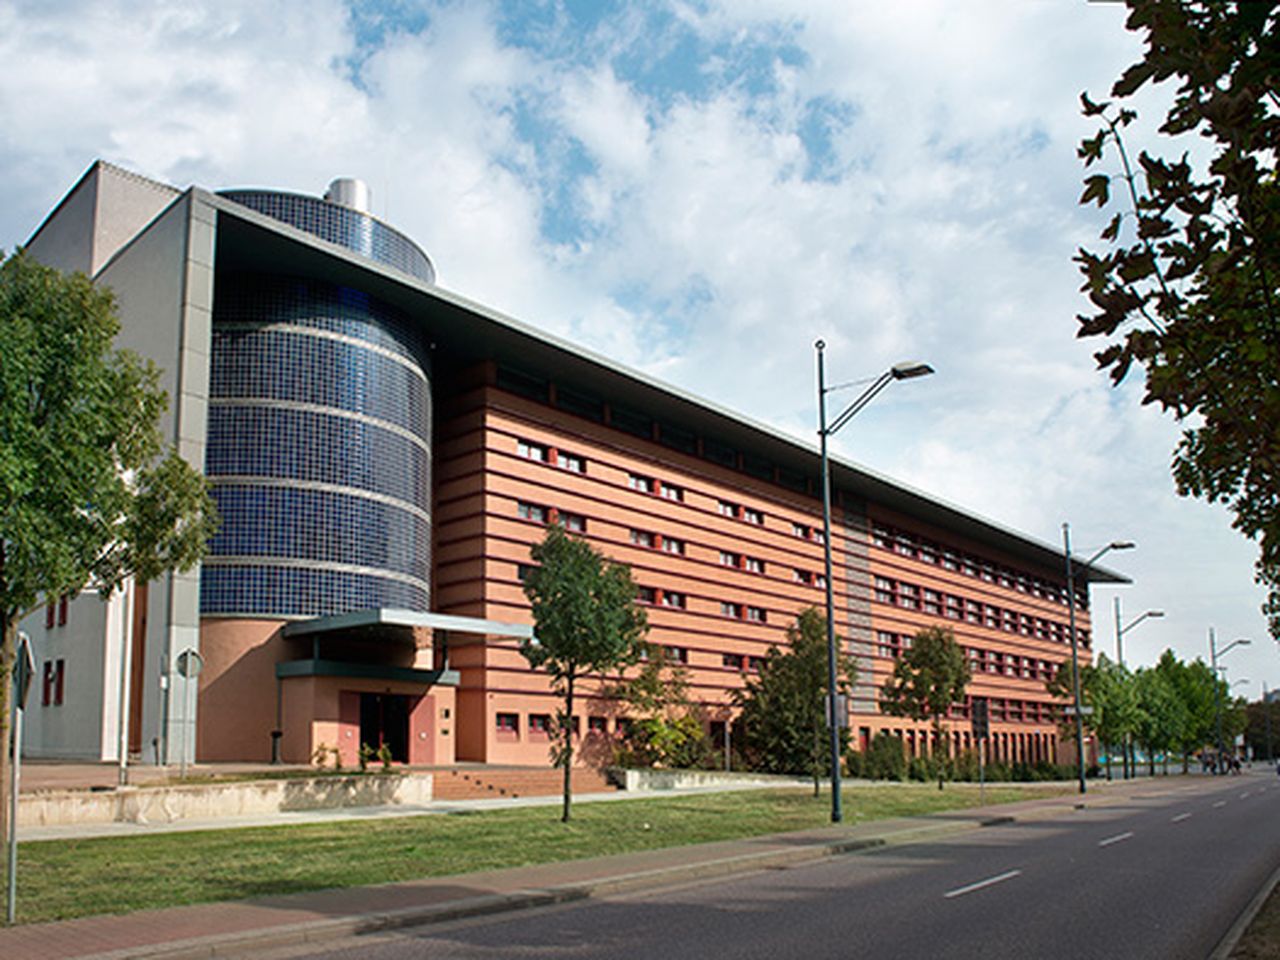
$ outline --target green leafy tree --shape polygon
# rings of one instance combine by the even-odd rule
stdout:
[[[703,710],[689,698],[688,671],[660,645],[647,645],[647,656],[636,675],[609,689],[607,695],[625,705],[631,721],[618,758],[628,765],[653,766],[683,769],[707,767],[714,753]]]
[[[934,626],[922,629],[915,634],[910,648],[899,657],[892,673],[881,688],[880,708],[883,713],[932,723],[934,743],[939,754],[936,761],[939,791],[943,789],[947,770],[948,742],[945,719],[952,705],[962,702],[971,677],[968,660],[950,628]]]
[[[1266,607],[1272,633],[1280,637],[1280,429],[1280,387],[1280,181],[1276,177],[1280,150],[1280,41],[1276,2],[1230,2],[1226,0],[1129,0],[1128,28],[1145,36],[1146,53],[1112,85],[1112,100],[1096,103],[1082,96],[1084,114],[1099,121],[1097,133],[1082,142],[1079,153],[1086,167],[1105,166],[1087,176],[1081,202],[1108,208],[1114,188],[1120,196],[1119,206],[1100,235],[1105,244],[1100,253],[1081,249],[1076,256],[1094,312],[1079,318],[1079,336],[1109,339],[1096,358],[1118,384],[1135,364],[1146,369],[1145,403],[1157,403],[1186,426],[1172,463],[1178,492],[1230,505],[1236,528],[1261,545],[1255,575],[1269,589]],[[1171,82],[1173,98],[1158,132],[1169,138],[1174,160],[1142,152],[1133,161],[1123,133],[1137,118],[1137,112],[1123,104],[1150,84]]]
[[[751,678],[736,698],[743,727],[743,752],[752,768],[768,772],[811,775],[817,796],[821,776],[829,770],[830,729],[825,712],[828,683],[828,652],[825,615],[813,607],[804,610],[787,630],[787,649],[770,648],[756,678]],[[847,694],[856,672],[851,656],[837,654],[837,694]]]
[[[1246,741],[1255,758],[1275,760],[1277,755],[1278,738],[1280,738],[1280,702],[1259,700],[1248,704],[1246,711]]]
[[[1190,712],[1180,696],[1176,684],[1172,682],[1168,674],[1157,667],[1140,669],[1135,674],[1134,681],[1138,704],[1138,714],[1135,736],[1136,741],[1147,753],[1150,773],[1154,775],[1156,753],[1165,754],[1166,772],[1168,753],[1177,749],[1184,736],[1184,730],[1190,722]]]
[[[536,638],[523,644],[521,651],[532,667],[544,669],[551,677],[554,690],[564,699],[558,720],[553,762],[563,768],[563,823],[571,819],[571,772],[573,757],[573,708],[576,682],[584,676],[603,673],[636,662],[643,652],[647,622],[644,613],[635,603],[636,589],[628,566],[610,561],[583,540],[569,536],[558,524],[548,526],[543,540],[530,549],[535,566],[524,582],[524,591],[531,603]]]
[[[20,620],[47,599],[76,593],[93,582],[108,594],[130,576],[144,583],[170,569],[189,570],[201,557],[218,521],[204,478],[164,444],[157,424],[167,402],[154,364],[112,346],[119,329],[112,293],[94,286],[83,274],[65,274],[40,265],[20,250],[0,263],[0,627],[0,810],[6,811],[10,677]]]
[[[1086,703],[1094,709],[1090,725],[1107,749],[1107,775],[1111,778],[1112,757],[1116,747],[1123,748],[1134,734],[1140,717],[1135,681],[1131,672],[1122,665],[1109,659],[1105,653],[1099,655],[1098,661],[1090,670],[1090,681],[1086,689]]]
[[[1175,732],[1176,740],[1174,747],[1182,755],[1184,773],[1188,769],[1191,755],[1216,739],[1218,681],[1213,675],[1211,668],[1200,659],[1187,663],[1177,658],[1171,650],[1165,650],[1154,669],[1165,676],[1186,712],[1184,725]]]

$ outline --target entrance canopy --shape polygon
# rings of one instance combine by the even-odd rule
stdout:
[[[458,673],[448,667],[450,637],[485,636],[521,640],[533,639],[533,626],[485,619],[396,609],[381,608],[291,622],[282,631],[285,639],[311,640],[312,654],[310,658],[276,663],[277,678],[309,676],[340,676],[405,680],[434,684],[457,685]],[[388,649],[407,652],[423,645],[418,642],[429,631],[436,666],[430,670],[387,662]],[[345,655],[337,659],[331,654],[334,646],[340,646]],[[331,656],[322,656],[322,648],[329,645]]]

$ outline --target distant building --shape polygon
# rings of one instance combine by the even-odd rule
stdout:
[[[123,328],[120,343],[157,361],[172,402],[163,427],[185,458],[209,476],[224,521],[200,570],[138,586],[131,607],[78,597],[67,616],[36,614],[26,622],[53,693],[33,705],[24,748],[32,755],[114,758],[119,734],[119,686],[129,645],[129,750],[146,760],[270,760],[305,762],[318,747],[337,747],[350,765],[361,743],[386,743],[403,762],[545,763],[556,703],[542,674],[530,670],[517,649],[532,620],[520,586],[545,523],[558,522],[632,568],[657,642],[684,666],[718,736],[731,718],[731,698],[802,609],[823,602],[819,461],[814,449],[437,287],[432,262],[412,241],[367,213],[367,191],[356,181],[336,181],[325,199],[270,191],[178,189],[97,162],[36,231],[27,249],[43,263],[88,274],[116,291]],[[1056,705],[1043,682],[1070,651],[1060,551],[851,464],[833,464],[836,627],[860,666],[851,719],[856,746],[889,729],[917,753],[930,749],[926,727],[877,713],[877,689],[913,632],[933,622],[952,626],[975,666],[971,694],[989,698],[994,756],[1012,761],[1056,758]],[[609,737],[624,719],[596,687],[580,698],[579,728],[585,737]],[[177,657],[198,650],[205,664],[196,682],[176,674]],[[1082,591],[1078,623],[1087,657],[1090,624]],[[955,746],[970,747],[967,723],[955,723]],[[1125,582],[1120,575],[1094,568],[1093,581]]]

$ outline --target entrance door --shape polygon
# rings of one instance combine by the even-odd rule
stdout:
[[[410,696],[399,694],[361,693],[360,698],[360,744],[368,744],[376,750],[386,743],[395,762],[408,763]]]

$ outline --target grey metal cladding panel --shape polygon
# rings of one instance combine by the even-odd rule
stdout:
[[[840,515],[841,531],[846,546],[845,579],[847,586],[843,601],[845,615],[848,623],[849,647],[857,669],[853,690],[854,712],[864,712],[874,709],[876,698],[873,661],[870,654],[874,650],[871,628],[870,524],[866,512],[866,503],[846,497],[846,506]]]
[[[161,422],[164,435],[175,442],[178,438],[177,422],[181,404],[176,402],[180,386],[182,331],[185,291],[188,203],[175,203],[141,233],[103,269],[98,280],[115,290],[121,322],[117,345],[131,350],[154,361],[161,368],[161,384],[172,401]]]

